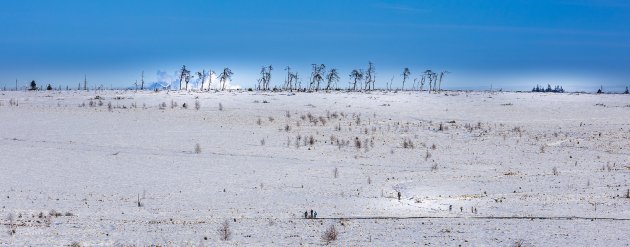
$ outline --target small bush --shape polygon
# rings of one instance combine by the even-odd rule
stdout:
[[[221,225],[218,230],[219,236],[221,240],[226,241],[230,240],[232,233],[231,228],[230,230],[230,225],[228,220],[225,220]]]
[[[197,99],[195,102],[195,109],[198,110],[200,109],[201,105],[199,101]]]
[[[201,152],[201,148],[199,143],[198,142],[195,146],[194,152],[197,154],[200,154]]]
[[[414,147],[414,146],[413,142],[409,139],[404,139],[402,145],[402,147],[406,149],[409,148],[413,149]]]
[[[17,225],[15,221],[14,216],[13,214],[9,214],[7,218],[8,224],[6,224],[7,228],[7,231],[8,235],[12,236],[16,233],[17,227]]]
[[[53,209],[53,211],[52,209],[49,213],[49,215],[53,217],[57,217],[62,216],[62,213],[61,212],[57,212],[57,211]]]
[[[515,247],[523,247],[527,246],[524,241],[525,240],[518,240],[513,244],[510,246]]]
[[[358,137],[355,137],[355,147],[358,149],[360,149],[362,144],[361,143],[361,142]]]
[[[327,244],[329,244],[332,242],[337,240],[338,238],[338,232],[335,227],[334,225],[331,225],[324,233],[322,236],[323,241]]]

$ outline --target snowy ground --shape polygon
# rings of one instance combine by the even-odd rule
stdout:
[[[213,92],[209,93],[94,91],[88,92],[0,92],[0,224],[0,245],[150,245],[182,246],[195,245],[273,246],[324,245],[322,234],[332,224],[339,232],[339,239],[330,245],[351,246],[510,246],[521,240],[526,246],[627,246],[630,242],[630,184],[630,95],[608,95],[456,92],[433,94],[412,92],[332,93],[297,93]],[[232,233],[229,241],[221,240],[218,230],[227,219]],[[304,210],[316,210],[320,219],[303,219]],[[53,210],[62,215],[49,216]]]

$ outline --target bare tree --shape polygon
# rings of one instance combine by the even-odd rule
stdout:
[[[287,77],[285,78],[285,82],[283,88],[286,90],[291,90],[292,92],[292,86],[293,74],[291,72],[291,68],[290,66],[286,66],[284,70],[287,71]]]
[[[204,82],[207,75],[205,71],[206,70],[202,70],[202,72],[197,72],[198,77],[201,82],[200,92],[201,91],[203,91]]]
[[[387,90],[390,91],[392,89],[393,81],[395,77],[393,74],[392,76],[389,83],[387,85]]]
[[[284,89],[287,90],[293,91],[293,88],[296,87],[299,89],[298,82],[298,74],[297,72],[293,73],[292,74],[291,69],[288,65],[285,69],[287,72],[287,76],[285,80]]]
[[[320,83],[324,80],[325,66],[324,64],[316,65],[318,64],[312,64],[312,71],[310,85],[309,91],[315,89],[315,91],[318,91],[320,87]]]
[[[88,76],[84,75],[84,90],[87,91],[88,91],[87,86],[87,77]]]
[[[353,79],[352,90],[355,91],[356,91],[357,86],[356,88],[358,82],[359,82],[363,79],[364,75],[362,70],[360,70],[354,69],[350,74],[350,78]]]
[[[424,78],[428,79],[429,87],[429,93],[431,92],[433,88],[432,87],[433,76],[434,72],[431,72],[433,71],[429,69],[425,71],[423,75],[423,81],[426,79]]]
[[[441,87],[442,81],[444,77],[445,76],[451,72],[448,71],[442,71],[439,76],[438,82],[439,80],[438,89],[440,91],[441,91]]]
[[[365,75],[365,85],[364,89],[369,90],[374,88],[375,78],[375,69],[373,63],[370,61],[369,60],[368,67],[368,68]]]
[[[225,90],[226,84],[228,80],[231,80],[231,75],[232,77],[233,73],[229,68],[224,68],[223,72],[219,75],[221,86],[221,90]]]
[[[330,90],[332,85],[334,87],[335,87],[340,78],[338,74],[338,72],[336,68],[332,68],[328,73],[326,77],[327,81],[327,85],[326,90]],[[334,81],[334,86],[332,84]]]
[[[433,82],[433,91],[436,92],[437,88],[438,76],[436,72],[432,72],[434,73],[431,73],[431,79]]]
[[[410,68],[404,68],[402,75],[403,77],[402,88],[403,92],[404,90],[405,83],[411,73],[409,69]]]
[[[271,72],[273,69],[272,65],[268,65],[270,66],[263,66],[261,69],[261,73],[260,71],[261,78],[259,78],[258,83],[259,83],[257,87],[258,90],[262,90],[264,91],[269,90],[269,86],[271,78]]]
[[[180,71],[180,84],[179,88],[181,91],[182,83],[183,81],[185,84],[185,88],[187,91],[189,81],[190,79],[190,71],[186,69],[186,67],[187,66],[183,65]]]

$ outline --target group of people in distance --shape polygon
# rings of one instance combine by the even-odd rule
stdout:
[[[311,209],[310,212],[310,216],[308,210],[304,212],[304,218],[307,219],[312,219],[317,218],[317,212]]]

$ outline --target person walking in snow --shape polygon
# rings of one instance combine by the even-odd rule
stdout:
[[[317,218],[317,213],[318,212],[314,211],[314,218]]]
[[[308,217],[308,210],[304,212],[304,218],[307,219]]]
[[[310,218],[313,218],[314,215],[313,214],[314,212],[311,208],[310,213]]]

